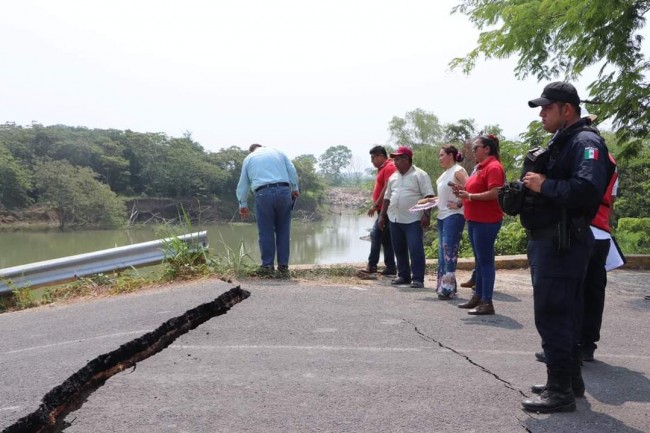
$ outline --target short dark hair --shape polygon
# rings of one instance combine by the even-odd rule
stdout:
[[[250,153],[254,152],[257,148],[264,147],[261,145],[256,143],[249,145],[249,151]]]
[[[370,155],[382,155],[386,158],[388,158],[388,155],[386,150],[384,146],[378,145],[377,145],[372,148],[371,149],[369,152]]]

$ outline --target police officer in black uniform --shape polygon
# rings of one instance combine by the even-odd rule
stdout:
[[[547,148],[533,150],[527,155],[522,178],[525,196],[520,214],[521,221],[528,234],[527,250],[534,293],[535,324],[540,335],[547,360],[547,381],[539,395],[522,403],[525,410],[545,413],[575,411],[575,397],[584,395],[584,383],[581,376],[578,321],[582,304],[581,287],[594,241],[589,223],[596,213],[610,176],[608,164],[608,151],[604,141],[595,129],[588,127],[589,120],[580,118],[580,99],[574,86],[565,82],[554,82],[545,87],[541,97],[528,102],[530,107],[541,107],[540,114],[544,130],[554,134]]]

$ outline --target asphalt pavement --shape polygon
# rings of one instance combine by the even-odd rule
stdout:
[[[579,399],[577,412],[545,415],[522,412],[520,401],[530,394],[529,385],[545,381],[545,366],[533,359],[540,343],[533,321],[532,292],[528,270],[497,270],[494,316],[470,316],[455,306],[470,297],[470,289],[461,289],[457,300],[438,301],[429,276],[426,289],[394,288],[385,277],[374,281],[245,280],[231,284],[214,279],[178,284],[130,295],[57,305],[0,315],[0,431],[36,409],[44,395],[94,358],[157,327],[162,323],[216,297],[237,284],[251,292],[250,298],[177,339],[167,349],[110,378],[105,385],[94,392],[80,409],[69,415],[67,433],[108,432],[416,432],[650,432],[650,351],[648,325],[650,318],[649,271],[619,270],[611,272],[602,335],[595,362],[585,363],[586,398]],[[459,271],[461,281],[469,271]]]

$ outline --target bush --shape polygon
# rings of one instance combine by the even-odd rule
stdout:
[[[495,255],[507,255],[526,254],[527,237],[524,229],[521,225],[518,219],[509,217],[504,220],[504,224],[498,233],[495,245]],[[438,253],[439,240],[437,234],[437,230],[432,230],[425,233],[425,254],[428,259],[437,259]],[[466,228],[462,235],[459,251],[459,256],[464,258],[473,257],[473,253]]]
[[[518,219],[508,222],[504,219],[504,224],[501,228],[498,234],[495,246],[495,251],[496,255],[509,255],[526,254],[527,236]]]
[[[616,239],[623,253],[628,254],[650,254],[650,218],[620,218],[618,221],[618,226],[615,232]]]

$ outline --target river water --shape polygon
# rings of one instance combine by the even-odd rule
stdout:
[[[30,263],[137,243],[168,237],[171,232],[165,229],[161,230],[144,228],[135,230],[60,231],[56,229],[45,231],[30,231],[0,232],[0,269]],[[291,264],[325,264],[359,262],[366,262],[371,243],[360,238],[367,236],[374,220],[363,214],[341,214],[331,216],[320,222],[308,222],[296,221],[292,222],[291,245]],[[207,230],[211,252],[216,255],[224,254],[228,249],[238,252],[242,243],[245,251],[259,264],[259,250],[257,240],[257,226],[253,223],[221,223],[195,227],[191,231]]]

